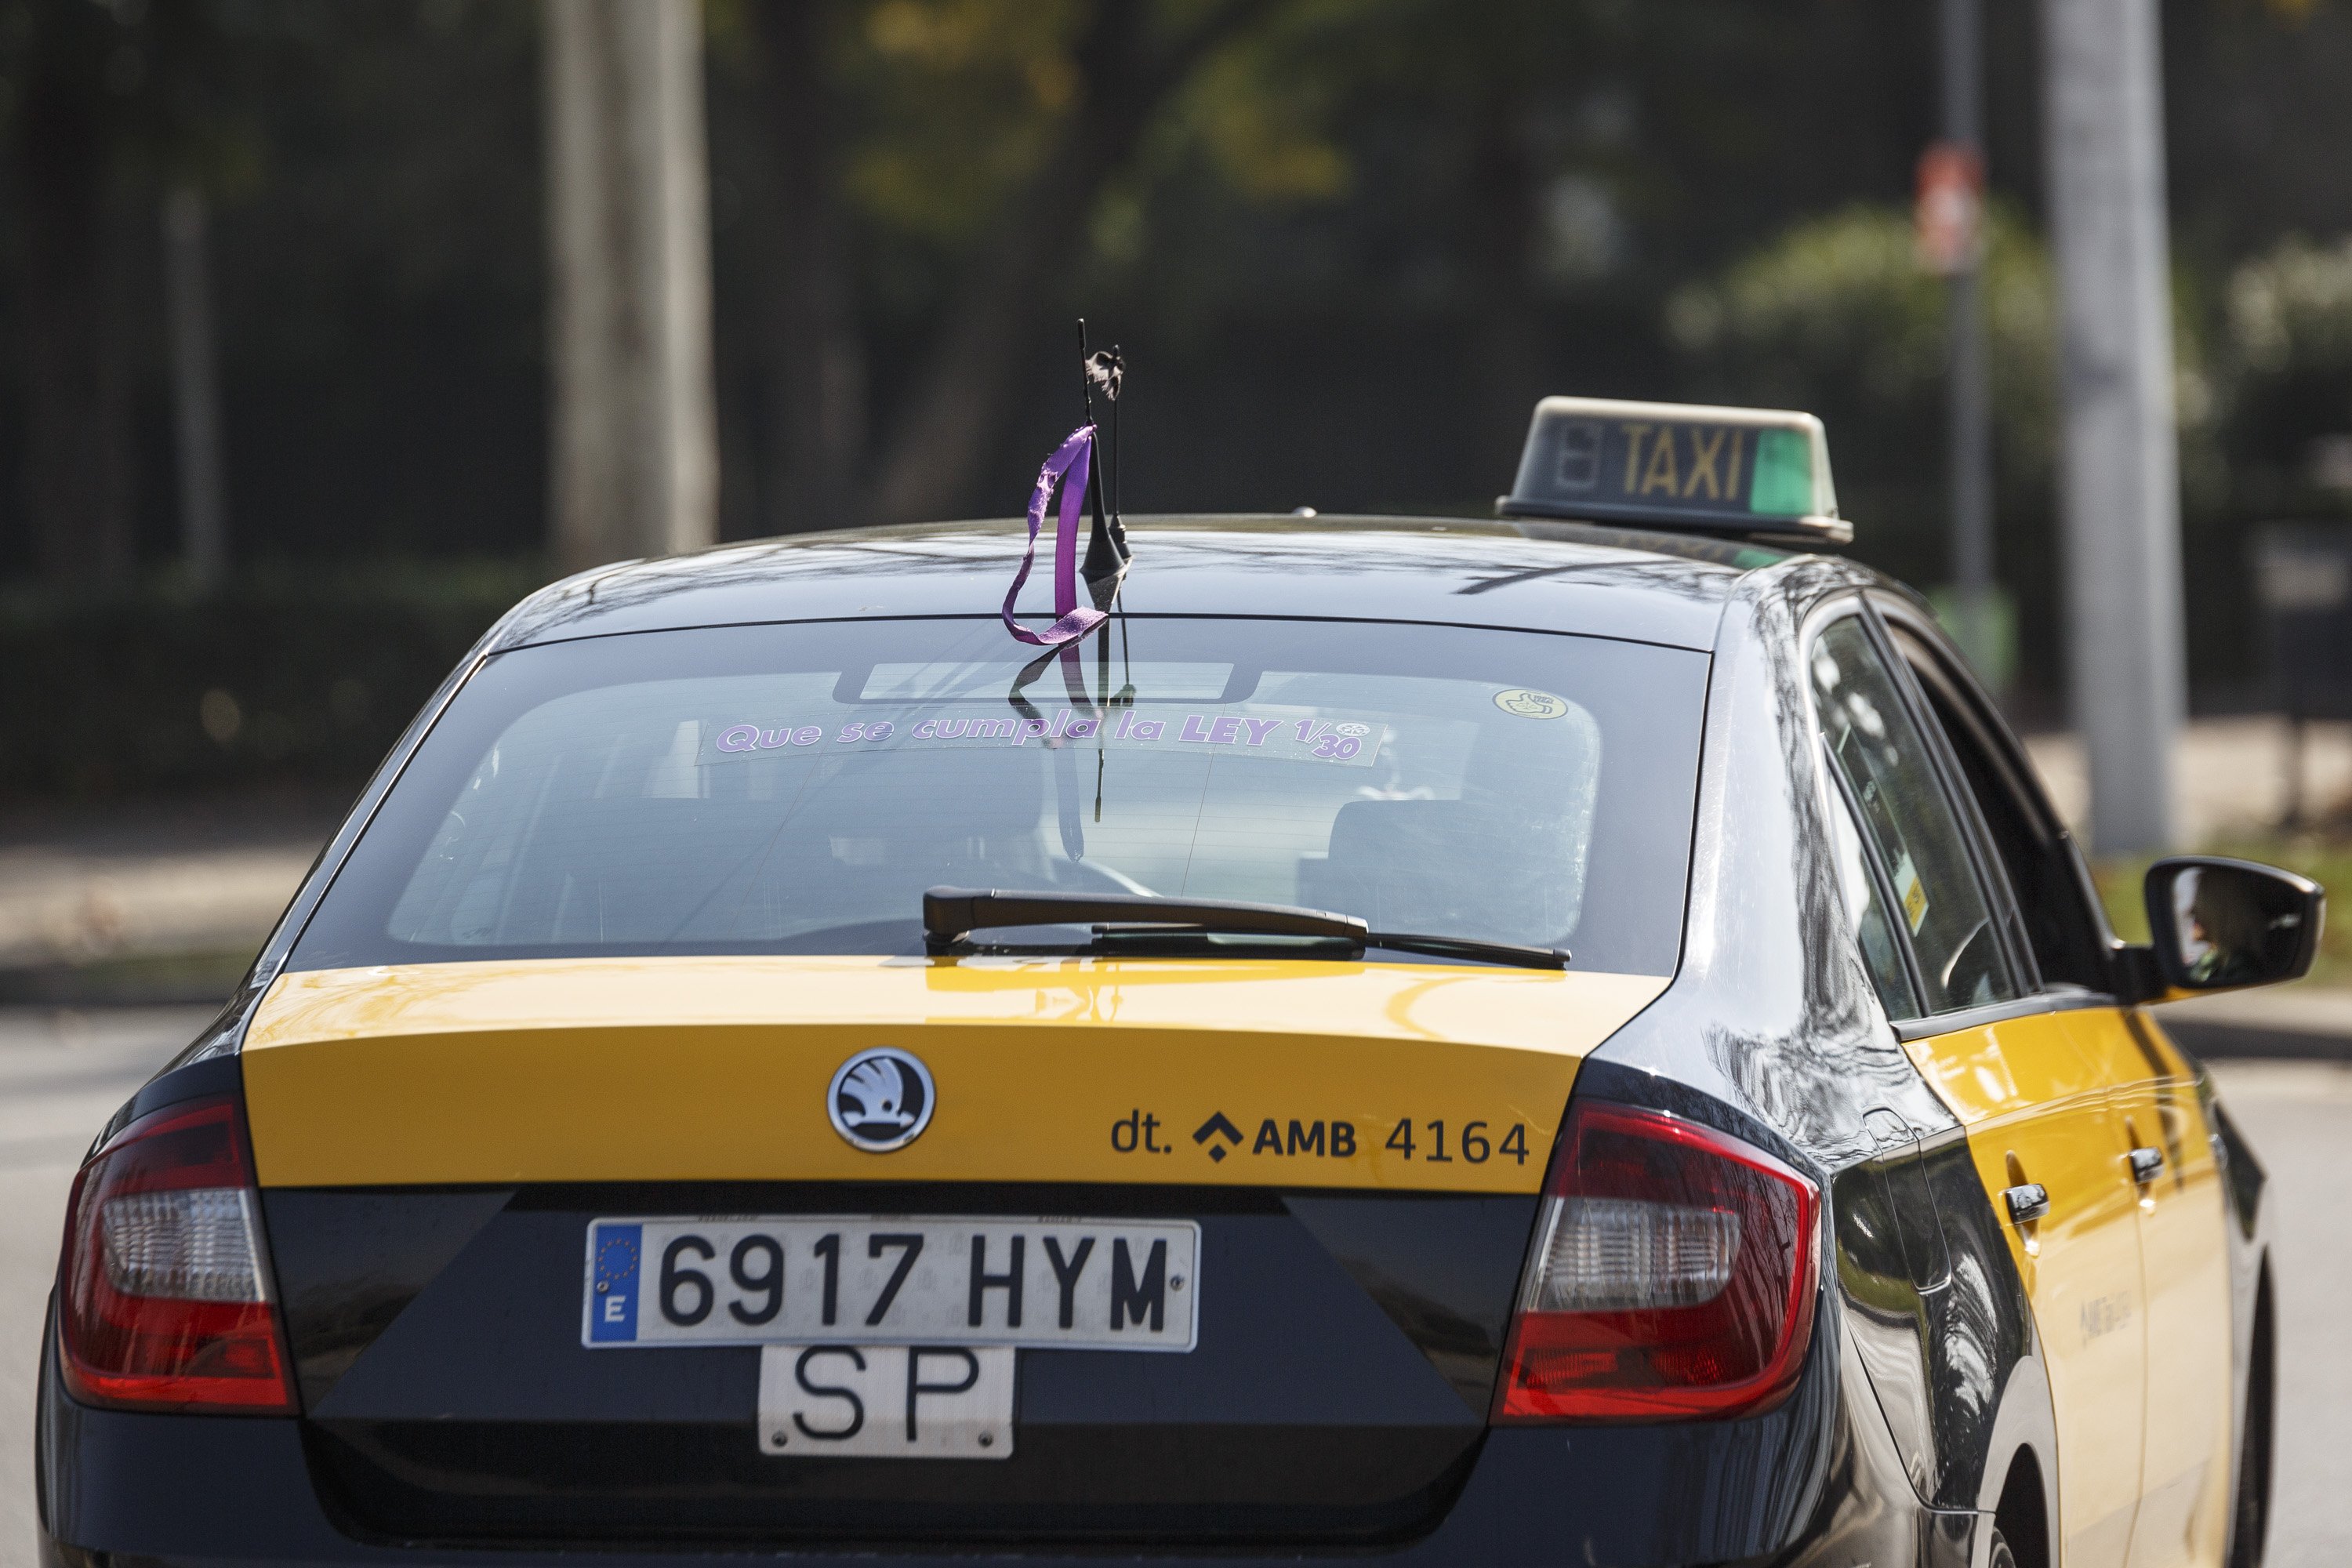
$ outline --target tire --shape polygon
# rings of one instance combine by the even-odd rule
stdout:
[[[2273,1450],[2275,1394],[2272,1307],[2266,1269],[2259,1295],[2244,1408],[2227,1568],[2261,1568],[2265,1551],[2272,1488],[2271,1463]]]
[[[1987,1561],[1987,1568],[2018,1568],[2017,1560],[2004,1536],[1997,1525],[1991,1528],[1990,1544]]]
[[[2266,1502],[2253,1468],[2260,1461],[2253,1433],[2248,1432],[2242,1444],[2232,1526],[2229,1568],[2260,1568],[2263,1554],[2266,1518]]]

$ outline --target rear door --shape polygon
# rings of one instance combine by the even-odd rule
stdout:
[[[2143,1448],[2141,1500],[2130,1558],[2133,1568],[2219,1563],[2227,1534],[2231,1452],[2231,1333],[2223,1188],[2194,1082],[2184,1060],[2142,1010],[2103,1006],[2074,1014],[2069,1021],[2078,1043],[2106,1083],[2124,1160],[2133,1174],[2147,1306],[2147,1419]]]
[[[1864,950],[1911,1057],[1964,1126],[1986,1197],[2001,1215],[2034,1314],[2057,1422],[2060,1526],[2066,1563],[2117,1568],[2126,1563],[2139,1488],[2145,1314],[2135,1199],[2117,1154],[2117,1115],[2095,1064],[2083,1054],[2062,1009],[2070,997],[2044,994],[2012,900],[1916,696],[1875,630],[1859,612],[1822,626],[1811,646],[1811,673],[1832,773],[1853,826],[1864,877],[1893,929]],[[2005,1194],[2039,1188],[2042,1205],[2011,1211]]]
[[[2150,1427],[2144,1463],[2142,1506],[2134,1542],[2134,1563],[2220,1563],[2228,1539],[2232,1473],[2232,1342],[2226,1190],[2211,1127],[2189,1062],[2143,1008],[2113,1016],[2132,1039],[2137,1058],[2150,1066],[2155,1144],[2166,1163],[2141,1188],[2141,1228],[2150,1315],[2148,1353]]]
[[[2064,1021],[2074,1046],[2105,1091],[2109,1110],[2099,1152],[2126,1172],[2141,1240],[2147,1385],[2139,1505],[2128,1558],[2136,1568],[2219,1561],[2226,1533],[2231,1423],[2228,1267],[2222,1185],[2192,1069],[2145,1009],[2116,1007],[2105,994],[2103,921],[2084,887],[2077,858],[2017,750],[1927,636],[1890,605],[1893,642],[1918,680],[1927,706],[2007,880],[2027,896],[2022,927],[2040,969],[2077,994]]]

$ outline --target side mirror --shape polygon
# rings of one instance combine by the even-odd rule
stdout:
[[[2183,991],[2210,991],[2272,984],[2299,978],[2308,971],[2316,952],[2325,917],[2325,889],[2306,878],[2255,863],[2221,858],[2180,857],[2158,861],[2147,872],[2143,889],[2158,966],[2167,985]]]

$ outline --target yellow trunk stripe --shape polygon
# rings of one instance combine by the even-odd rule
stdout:
[[[1375,963],[703,957],[502,962],[300,973],[280,977],[256,1014],[242,1059],[259,1177],[265,1186],[646,1180],[1114,1182],[1526,1192],[1537,1190],[1579,1059],[1664,991],[1664,977]],[[931,1126],[908,1148],[878,1156],[850,1147],[829,1124],[824,1093],[834,1072],[852,1052],[883,1043],[912,1050],[929,1065],[939,1092]],[[1243,1141],[1191,1135],[1220,1111]],[[1516,1126],[1526,1155],[1502,1151]],[[1398,1125],[1414,1123],[1410,1159]]]

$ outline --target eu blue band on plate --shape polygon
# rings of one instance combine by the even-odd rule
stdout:
[[[1810,538],[1842,542],[1851,538],[1851,526],[1839,518],[1821,420],[1803,412],[1549,396],[1537,405],[1512,492],[1497,504],[1501,515],[1570,518],[1724,534]]]
[[[642,1226],[635,1224],[601,1224],[594,1226],[592,1237],[592,1281],[589,1331],[591,1342],[633,1342],[637,1337],[638,1285],[642,1255]]]

